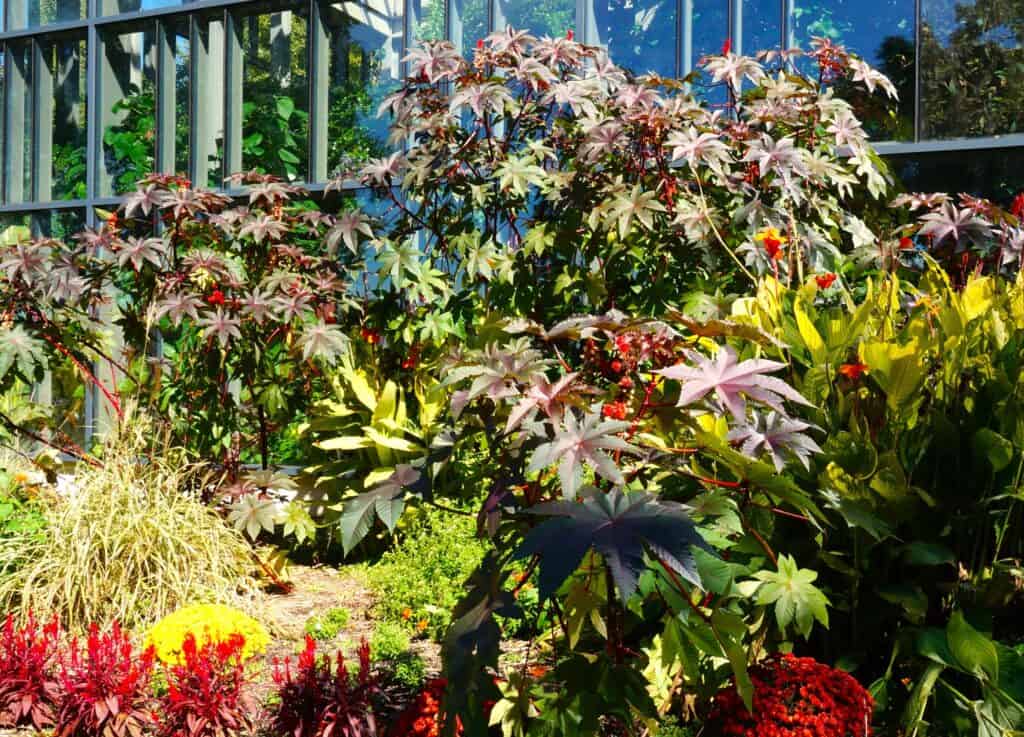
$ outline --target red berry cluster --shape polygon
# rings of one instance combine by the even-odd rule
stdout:
[[[447,683],[444,678],[437,678],[428,682],[416,698],[402,713],[394,723],[389,734],[393,737],[439,737],[442,724],[439,715],[443,696]],[[461,722],[456,722],[455,734],[460,736],[463,732]]]
[[[674,340],[669,335],[658,332],[643,332],[635,331],[622,333],[616,336],[614,340],[615,350],[618,356],[619,362],[625,372],[631,371],[641,364],[649,362],[658,368],[674,364],[676,360]]]
[[[867,691],[849,674],[822,664],[811,658],[801,658],[788,654],[773,656],[749,670],[754,687],[753,714],[747,711],[735,686],[721,692],[717,695],[707,723],[711,733],[725,737],[868,737],[872,734],[870,721],[874,702]]]

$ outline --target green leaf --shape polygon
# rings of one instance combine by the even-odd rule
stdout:
[[[277,115],[282,119],[286,120],[290,118],[295,109],[295,103],[290,97],[282,96],[275,97]]]
[[[986,460],[993,470],[997,473],[1005,468],[1012,462],[1014,455],[1013,443],[1001,435],[988,428],[982,428],[973,435],[972,446],[976,457]]]
[[[888,403],[891,409],[898,410],[914,396],[924,379],[926,367],[922,360],[926,352],[916,341],[911,341],[904,345],[879,341],[870,341],[861,344],[861,354],[863,362],[869,367],[869,374],[886,393]]]
[[[747,650],[743,642],[743,637],[746,632],[746,624],[740,616],[731,614],[720,608],[712,612],[711,623],[716,638],[725,652],[733,672],[737,690],[749,712],[753,710],[753,698],[754,688],[748,672]]]
[[[331,438],[315,443],[315,446],[323,450],[330,451],[340,450],[341,451],[351,451],[369,448],[374,444],[370,438],[362,436],[341,436],[339,437]]]
[[[916,541],[903,546],[904,561],[909,565],[924,566],[934,566],[954,563],[956,559],[954,553],[941,544]]]
[[[904,709],[902,723],[906,737],[919,737],[923,734],[921,727],[930,696],[940,674],[944,670],[944,666],[938,663],[931,663],[917,681]]]
[[[782,553],[778,559],[778,572],[760,571],[753,577],[763,582],[757,590],[756,602],[760,605],[774,604],[775,616],[780,629],[784,632],[791,623],[795,623],[798,632],[807,640],[815,620],[827,628],[829,600],[822,591],[813,585],[818,576],[817,572],[807,569],[799,569],[794,558]]]
[[[958,664],[966,671],[986,680],[998,683],[999,673],[999,664],[998,653],[994,643],[987,637],[969,624],[961,611],[955,611],[947,624],[946,634],[949,647]]]

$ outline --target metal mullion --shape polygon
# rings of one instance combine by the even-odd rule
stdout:
[[[229,9],[225,9],[224,22],[225,32],[224,55],[224,71],[225,75],[224,90],[224,178],[242,171],[242,153],[243,55],[241,43],[241,18]]]
[[[155,169],[157,173],[175,174],[176,150],[176,104],[175,32],[170,23],[164,20],[158,20],[156,26],[156,111]]]
[[[55,75],[53,64],[53,46],[44,45],[38,38],[32,42],[32,64],[33,68],[32,81],[32,133],[33,139],[31,168],[32,198],[35,202],[52,199],[52,184],[53,166],[52,159],[53,137],[53,110],[54,102],[53,82]]]
[[[734,53],[739,54],[744,53],[743,44],[743,9],[742,4],[743,0],[730,0],[729,9],[729,22],[730,36],[732,40],[732,46]]]
[[[328,139],[330,48],[330,43],[319,0],[310,0],[307,35],[308,72],[308,118],[309,124],[307,181],[317,183],[326,181],[328,174]]]
[[[19,214],[46,211],[83,209],[88,205],[89,201],[85,199],[79,199],[77,200],[65,200],[17,203],[0,206],[0,214]]]

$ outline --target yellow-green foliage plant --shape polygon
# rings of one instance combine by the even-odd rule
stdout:
[[[146,646],[153,646],[156,657],[162,662],[171,665],[183,664],[182,656],[184,640],[191,634],[199,647],[208,642],[223,642],[235,635],[240,635],[245,639],[241,657],[246,660],[264,653],[271,637],[261,623],[239,610],[228,606],[215,604],[197,604],[180,609],[168,615],[155,624],[147,636]]]
[[[258,593],[249,545],[197,496],[207,480],[203,469],[190,464],[182,451],[170,447],[140,413],[128,413],[106,440],[99,465],[78,464],[72,489],[46,510],[47,526],[44,535],[21,535],[0,541],[0,611],[57,614],[70,631],[85,631],[92,622],[104,626],[116,620],[126,628],[142,630],[170,612],[197,602],[223,603],[251,611]]]

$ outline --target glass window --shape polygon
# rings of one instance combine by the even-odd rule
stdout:
[[[180,5],[190,0],[99,0],[99,6],[101,15],[115,15],[156,9],[166,7]]]
[[[721,54],[726,43],[730,36],[728,3],[721,0],[693,0],[693,3],[684,3],[684,7],[688,6],[692,11],[690,18],[684,18],[683,35],[681,40],[683,68],[681,72],[683,76],[696,72],[693,77],[693,93],[713,104],[724,104],[727,98],[724,85],[710,86],[711,77],[701,70],[703,60],[710,55]]]
[[[894,83],[899,94],[899,102],[894,105],[876,95],[868,95],[851,86],[839,89],[841,94],[852,101],[869,134],[877,140],[913,140],[915,53],[915,0],[882,0],[869,4],[852,0],[796,0],[791,15],[790,45],[807,49],[812,38],[823,37],[842,45],[887,75]]]
[[[932,192],[936,191],[953,192],[965,192],[972,195],[990,198],[1008,206],[1014,196],[1024,190],[1024,147],[1013,148],[915,154],[887,157],[890,164],[908,191]]]
[[[538,36],[563,36],[570,30],[576,30],[576,0],[497,0],[497,16],[495,26],[502,29],[507,25],[519,29],[525,29]]]
[[[636,74],[652,72],[665,77],[676,77],[676,41],[677,13],[676,4],[660,0],[593,0],[590,10],[596,26],[599,43],[607,48],[612,59],[620,66]]]
[[[16,203],[31,200],[32,114],[32,46],[29,40],[10,44],[6,49],[6,64],[5,95],[7,104],[5,108],[5,127],[8,134],[5,141],[4,154],[4,184],[6,203]]]
[[[85,199],[86,193],[86,146],[87,138],[86,115],[86,42],[83,34],[39,43],[38,96],[38,141],[33,150],[38,158],[35,174],[37,180],[33,198],[41,201],[54,200]]]
[[[446,35],[445,0],[411,0],[408,5],[409,11],[412,15],[411,21],[412,35],[413,42],[444,39]]]
[[[223,17],[218,14],[206,18],[195,16],[188,37],[183,27],[179,32],[176,55],[176,80],[177,140],[180,145],[176,158],[178,172],[187,172],[197,185],[218,188],[223,187],[225,78],[224,59],[226,38]],[[193,157],[189,163],[189,151]]]
[[[99,165],[99,195],[104,196],[133,190],[137,180],[154,171],[156,145],[157,27],[155,22],[149,22],[137,30],[107,31],[102,34],[103,51],[101,65],[99,113],[102,133],[102,155]]]
[[[1014,133],[1024,129],[1024,4],[1018,0],[996,3],[971,0],[921,0],[922,24],[921,31],[922,139],[934,139]]]
[[[307,176],[307,154],[308,132],[307,21],[301,10],[282,9],[274,12],[250,15],[240,18],[243,68],[242,111],[242,169],[259,171],[280,176],[290,180],[304,180]]]
[[[477,40],[482,39],[489,35],[488,20],[487,0],[449,0],[448,5],[451,16],[448,20],[450,39],[458,50],[464,55],[468,56],[472,53]]]
[[[78,20],[84,18],[86,14],[86,0],[17,0],[8,4],[8,30],[15,30],[36,27],[61,22]],[[0,1],[0,12],[4,4]]]
[[[369,158],[387,154],[388,120],[377,117],[376,112],[382,99],[400,82],[403,26],[401,14],[386,16],[373,10],[372,5],[353,2],[346,2],[329,6],[323,15],[330,52],[327,118],[328,174],[335,174],[356,169]]]
[[[739,38],[732,38],[733,49],[747,55],[754,55],[759,51],[779,48],[782,43],[781,5],[780,0],[739,0],[736,7],[739,11],[736,30]]]

